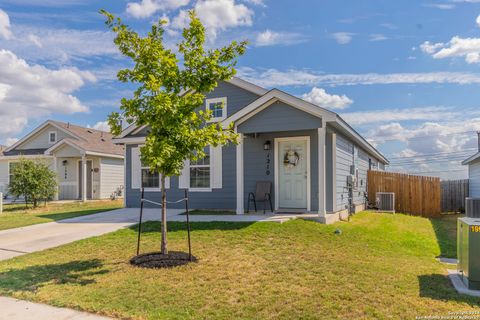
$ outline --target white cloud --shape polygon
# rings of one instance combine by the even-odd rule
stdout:
[[[88,81],[95,81],[95,77],[91,74],[74,68],[66,68],[54,70],[38,65],[30,65],[10,51],[0,49],[0,120],[2,124],[0,128],[0,134],[7,135],[19,133],[25,126],[29,120],[55,113],[69,114],[79,112],[85,112],[89,109],[72,94],[83,86]]]
[[[345,32],[336,32],[331,35],[335,40],[338,44],[344,45],[350,43],[352,39],[354,34],[353,33]]]
[[[142,0],[139,2],[131,2],[127,3],[126,12],[132,16],[136,18],[146,18],[151,16],[159,11],[174,10],[184,6],[188,5],[189,0]]]
[[[388,40],[388,37],[384,36],[386,35],[380,34],[370,34],[369,39],[369,41],[373,41],[373,42],[377,41],[381,41]]]
[[[427,41],[422,44],[421,47],[424,52],[430,54],[435,59],[441,59],[459,57],[465,58],[465,61],[470,64],[476,63],[480,63],[480,38],[462,38],[458,36],[454,36],[448,43],[440,43],[432,44]]]
[[[429,4],[425,4],[422,6],[429,7],[444,10],[450,10],[455,8],[455,5],[451,3],[427,3]]]
[[[449,107],[427,106],[429,107],[421,107],[401,109],[395,108],[384,108],[375,110],[346,113],[341,114],[344,119],[349,123],[353,125],[362,125],[376,123],[395,122],[417,120],[429,120],[433,121],[438,120],[442,120],[446,118],[453,118],[459,116],[460,114],[455,108]]]
[[[331,109],[344,109],[351,105],[353,101],[345,95],[336,95],[327,93],[324,89],[315,87],[313,87],[311,91],[302,95],[302,98],[307,101],[317,105],[324,108]]]
[[[11,38],[12,34],[10,28],[10,21],[9,17],[7,13],[1,9],[0,10],[0,37],[2,37],[8,40]]]
[[[8,41],[0,39],[0,47],[4,49],[10,50],[31,61],[48,61],[54,64],[60,65],[72,59],[80,59],[101,56],[115,56],[120,54],[113,42],[113,34],[107,31],[90,30],[62,29],[35,27],[23,25],[15,25],[15,36]]]
[[[419,73],[402,73],[380,74],[376,73],[356,74],[324,74],[313,72],[309,70],[298,70],[294,69],[285,71],[274,69],[259,70],[251,68],[243,68],[237,70],[239,76],[258,85],[267,87],[284,86],[316,86],[359,85],[390,84],[444,83],[467,84],[480,84],[480,74],[459,72],[441,72]]]
[[[476,22],[477,26],[479,26],[480,28],[480,14],[478,17],[477,15]]]
[[[110,132],[110,127],[108,123],[108,121],[100,121],[98,122],[92,126],[91,126],[91,128],[102,131],[106,132]],[[88,126],[86,127],[90,127],[90,126]]]
[[[443,47],[444,45],[444,43],[436,43],[434,44],[429,41],[425,41],[424,43],[420,45],[421,50],[426,53],[431,54],[432,54],[438,49]]]
[[[243,2],[248,3],[259,6],[266,7],[265,2],[264,0],[243,0]]]
[[[253,11],[243,4],[239,4],[232,0],[199,0],[193,5],[197,15],[204,25],[211,40],[212,39],[216,39],[218,31],[224,31],[228,29],[243,26],[251,26],[254,13]],[[172,19],[171,26],[173,29],[180,30],[184,28],[188,25],[189,19],[187,10],[181,10],[177,16]]]
[[[36,46],[39,48],[42,48],[43,46],[39,37],[33,34],[29,34],[27,38]]]
[[[288,45],[300,43],[306,41],[306,39],[303,35],[298,33],[284,32],[276,32],[268,29],[260,33],[256,36],[255,45],[259,47],[263,46],[284,45]]]

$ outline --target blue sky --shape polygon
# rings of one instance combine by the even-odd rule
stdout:
[[[127,1],[59,0],[0,0],[0,143],[10,144],[48,118],[102,128],[107,115],[118,108],[119,99],[130,94],[131,87],[117,82],[115,76],[117,70],[127,65],[127,61],[119,55],[98,11],[103,8],[123,18],[125,22],[140,32],[146,32],[152,22],[162,17],[169,20],[167,42],[171,47],[178,39],[186,10],[195,8],[207,27],[210,46],[218,46],[232,40],[250,40],[249,50],[239,61],[239,76],[268,88],[276,87],[338,112],[392,160],[392,170],[424,173],[449,178],[464,178],[467,172],[459,164],[460,160],[475,152],[477,141],[475,131],[480,129],[480,0],[349,1],[197,0],[131,0]]]

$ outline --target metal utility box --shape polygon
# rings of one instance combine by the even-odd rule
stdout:
[[[378,210],[378,211],[395,213],[395,193],[389,192],[377,192],[376,195],[376,203]]]
[[[469,290],[480,290],[480,218],[474,218],[466,217],[464,218],[459,218],[457,228],[457,247],[458,265],[457,267],[463,281]]]

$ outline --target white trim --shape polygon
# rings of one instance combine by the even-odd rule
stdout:
[[[258,95],[262,95],[267,94],[268,90],[264,88],[247,81],[237,77],[233,77],[232,79],[226,81],[226,82],[256,94]]]
[[[194,192],[211,192],[213,188],[213,179],[212,160],[213,162],[212,152],[213,146],[208,146],[209,158],[209,164],[207,165],[198,165],[194,164],[193,167],[209,168],[209,187],[191,187],[191,181],[190,170],[192,166],[191,162],[189,160],[188,172],[189,176],[188,183],[188,190]]]
[[[123,138],[127,135],[136,130],[139,127],[134,123],[133,123],[124,129],[123,130],[117,138]]]
[[[318,211],[320,217],[326,217],[326,131],[325,127],[317,128],[318,136],[318,178]],[[333,173],[334,179],[335,179],[337,173]],[[337,190],[333,190],[334,194]],[[333,210],[337,210],[334,207]],[[331,146],[336,147],[337,146]]]
[[[69,131],[54,123],[53,121],[48,120],[32,131],[21,139],[11,146],[4,150],[4,152],[8,152],[14,149],[25,142],[29,139],[34,136],[46,127],[46,126],[51,125],[69,135],[85,141],[86,140],[73,133]]]
[[[467,160],[462,161],[462,165],[466,165],[478,159],[479,157],[480,159],[480,152],[479,152],[475,154],[466,159]]]
[[[49,144],[53,144],[57,143],[57,132],[55,131],[49,131],[48,134],[48,142]],[[52,140],[50,139],[52,134],[54,134],[55,138],[54,141],[50,141]]]
[[[222,103],[222,116],[220,117],[212,117],[208,122],[210,123],[223,121],[227,116],[227,97],[218,97],[220,98],[215,98],[205,99],[205,110],[210,110],[210,104],[215,103]]]
[[[124,156],[122,155],[110,154],[106,153],[94,152],[90,151],[86,151],[86,154],[91,156],[95,156],[104,157],[120,159],[124,159]]]
[[[0,160],[8,160],[27,159],[49,159],[53,157],[53,156],[41,154],[37,154],[39,155],[18,155],[4,156],[0,156]]]
[[[77,182],[77,195],[79,199],[84,200],[92,200],[94,199],[93,194],[93,185],[94,181],[93,176],[93,170],[90,171],[91,185],[91,192],[90,199],[88,199],[87,190],[87,184],[86,182],[88,181],[87,176],[84,172],[85,170],[85,173],[88,166],[87,163],[91,161],[91,168],[93,169],[94,168],[93,161],[93,159],[89,159],[84,156],[83,155],[82,159],[78,160],[77,165],[77,176],[78,174],[79,169],[79,165],[81,162],[82,170],[82,177],[78,177]],[[80,198],[80,192],[79,188],[80,184],[80,178],[82,179],[82,195]],[[84,191],[85,193],[86,196],[84,196]],[[84,158],[85,160],[85,165],[84,162]]]
[[[227,128],[232,121],[238,124],[239,120],[245,121],[263,109],[257,110],[263,106],[263,108],[267,107],[276,101],[281,101],[298,109],[323,119],[326,121],[334,121],[336,114],[330,111],[291,95],[277,89],[273,89],[259,98],[229,117],[222,122],[222,127]],[[265,107],[264,104],[268,104]]]
[[[243,134],[239,133],[239,142],[236,146],[236,214],[244,214],[244,143]],[[235,132],[237,132],[237,127],[235,127]]]
[[[212,192],[212,188],[189,188],[189,190],[187,191],[192,192]]]
[[[63,140],[59,141],[51,147],[44,152],[45,155],[49,155],[55,150],[64,144],[64,143],[79,151],[81,155],[85,153],[85,150],[82,148],[73,143],[68,140],[62,139]]]
[[[307,173],[307,179],[306,183],[307,191],[307,206],[306,210],[311,212],[311,166],[310,143],[310,136],[293,136],[295,137],[290,137],[274,138],[274,191],[275,205],[274,209],[279,211],[279,163],[278,159],[279,153],[279,142],[292,141],[306,141],[307,143],[306,157],[307,163],[306,167]]]
[[[252,83],[234,76],[232,79],[224,81],[233,85],[253,93],[259,96],[266,94],[268,90]],[[114,142],[119,143],[128,143],[121,140],[129,134],[135,131],[139,127],[133,123],[122,131],[118,137],[114,138]],[[186,90],[181,93],[182,96],[188,92],[191,92],[191,90]]]
[[[116,138],[112,139],[112,142],[115,144],[127,144],[125,145],[132,144],[144,144],[145,142],[145,137],[131,137],[129,138]]]

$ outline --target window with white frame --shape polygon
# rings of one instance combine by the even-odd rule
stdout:
[[[222,97],[224,98],[220,98],[206,99],[206,109],[211,111],[212,113],[212,117],[210,121],[215,122],[220,121],[225,119],[227,115],[227,97]]]
[[[211,188],[210,173],[211,169],[210,160],[210,149],[208,146],[205,150],[205,157],[196,161],[190,161],[190,189],[207,189]]]
[[[13,173],[15,166],[16,166],[20,163],[16,162],[10,162],[9,165],[9,183],[11,183],[13,179]]]
[[[149,166],[148,166],[142,162],[141,173],[141,187],[146,189],[153,188],[160,188],[160,182],[159,173],[151,171]]]
[[[53,131],[54,132],[49,132],[49,143],[51,144],[56,143],[57,139],[57,133]]]

